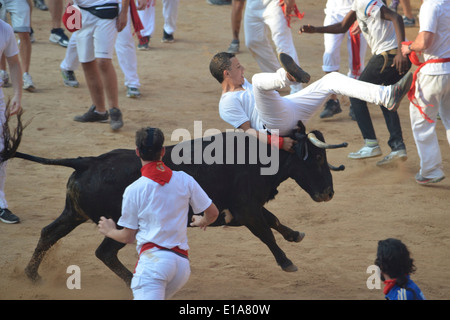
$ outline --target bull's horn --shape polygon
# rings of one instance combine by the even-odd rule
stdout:
[[[343,165],[338,166],[340,167],[336,167],[328,163],[328,166],[331,171],[341,171],[345,170],[345,166]]]
[[[335,145],[329,144],[326,143],[321,141],[316,137],[314,133],[309,133],[307,136],[308,138],[316,147],[324,149],[332,149],[346,147],[348,146],[348,143],[345,142],[340,144]]]

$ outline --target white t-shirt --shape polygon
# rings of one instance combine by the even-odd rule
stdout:
[[[419,17],[420,21],[420,28],[419,32],[425,31],[434,33],[434,40],[431,46],[423,51],[424,59],[425,61],[433,59],[446,58],[450,58],[450,0],[425,0],[420,9],[420,13]],[[449,74],[450,72],[450,62],[445,63],[431,63],[424,66],[419,72],[430,75]]]
[[[372,51],[372,53],[377,55],[398,47],[396,35],[394,26],[392,22],[381,18],[381,7],[385,6],[382,0],[355,0],[351,10],[356,12],[357,20],[359,25],[366,40]]]
[[[151,242],[169,249],[177,246],[181,249],[188,250],[187,228],[189,204],[195,213],[201,213],[211,205],[212,201],[204,191],[194,179],[194,178],[182,171],[174,171],[170,181],[163,186],[152,180],[143,176],[127,187],[123,195],[122,210],[122,215],[118,221],[118,225],[131,229],[138,230],[136,235],[137,245],[137,250],[139,253],[143,244]]]
[[[344,16],[352,9],[352,5],[354,0],[328,0],[326,4],[326,8],[324,10],[325,14],[330,15],[337,15]]]
[[[263,130],[264,128],[257,111],[255,107],[255,102],[252,84],[245,79],[243,87],[245,90],[229,92],[222,94],[219,104],[219,113],[222,119],[236,128],[240,127],[245,122],[249,121],[252,128],[256,130]]]
[[[7,57],[11,57],[15,55],[19,54],[19,50],[16,41],[12,27],[7,23],[0,19],[0,57],[3,53]],[[3,91],[1,88],[3,85],[3,80],[0,78],[0,100],[3,100],[4,96]]]

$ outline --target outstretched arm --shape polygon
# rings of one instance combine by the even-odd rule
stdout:
[[[315,26],[308,25],[304,25],[300,28],[299,33],[299,34],[306,33],[329,33],[336,34],[343,33],[347,32],[356,20],[356,12],[354,11],[350,11],[344,18],[342,21],[332,25],[315,27]]]
[[[250,126],[250,122],[248,121],[244,123],[239,127],[239,128],[243,130],[247,133],[254,135],[256,134],[256,138],[263,142],[270,144],[277,145],[279,148],[289,152],[293,152],[293,147],[296,142],[292,139],[288,137],[280,137],[273,135],[271,136],[259,131],[255,130]],[[249,130],[252,129],[254,130]]]

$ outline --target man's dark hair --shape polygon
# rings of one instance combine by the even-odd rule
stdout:
[[[137,131],[135,141],[141,158],[146,161],[156,161],[160,160],[162,150],[164,142],[164,135],[162,131],[158,128],[154,128],[146,127],[148,128],[143,128]]]
[[[397,279],[396,283],[401,287],[405,288],[406,284],[408,280],[407,276],[415,272],[416,269],[407,247],[399,239],[388,238],[388,239],[379,241],[378,244],[377,255],[375,263],[383,273],[387,274],[390,278]]]
[[[220,52],[215,55],[212,59],[209,66],[212,76],[217,79],[218,82],[221,83],[223,82],[224,78],[223,74],[225,70],[229,70],[231,67],[231,58],[235,57],[235,54],[231,53],[224,52]]]

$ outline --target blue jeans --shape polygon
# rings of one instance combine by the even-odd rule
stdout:
[[[396,55],[388,54],[386,62],[384,55],[375,55],[371,57],[359,78],[359,80],[375,84],[384,85],[390,85],[394,84],[404,76],[400,75],[395,66],[391,66]],[[356,120],[364,139],[376,139],[376,135],[368,108],[366,102],[355,98],[350,98],[350,101],[353,108]],[[404,149],[406,149],[403,139],[401,126],[398,113],[387,110],[384,106],[380,106],[382,112],[386,123],[387,128],[390,134],[388,144],[393,151]],[[409,62],[409,68],[411,65]]]

